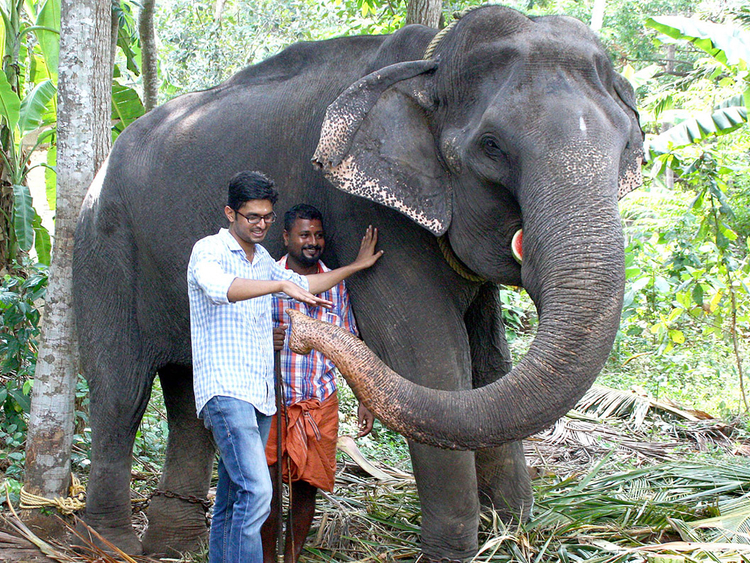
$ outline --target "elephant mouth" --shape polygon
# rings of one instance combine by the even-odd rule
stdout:
[[[522,264],[523,256],[522,242],[523,240],[523,229],[519,229],[513,236],[511,242],[511,251],[514,258],[518,264]]]

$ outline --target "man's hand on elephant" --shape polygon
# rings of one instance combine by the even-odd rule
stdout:
[[[292,282],[286,281],[283,284],[283,289],[282,291],[290,297],[299,301],[315,306],[320,306],[328,309],[332,308],[333,304],[331,301],[320,298]]]
[[[376,251],[375,249],[377,244],[378,236],[378,230],[370,225],[369,225],[362,239],[357,257],[352,264],[361,269],[365,269],[371,267],[383,254],[383,250]]]
[[[358,438],[368,435],[372,431],[374,422],[374,416],[370,410],[361,403],[358,404],[358,425],[359,431],[357,435]]]
[[[286,327],[287,326],[283,324],[273,328],[273,338],[274,350],[282,350],[285,342]]]

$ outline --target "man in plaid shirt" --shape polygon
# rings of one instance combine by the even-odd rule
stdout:
[[[286,526],[285,563],[297,563],[314,516],[317,489],[333,491],[336,465],[336,445],[338,434],[338,406],[334,364],[315,349],[308,355],[296,354],[283,344],[284,328],[289,322],[285,309],[292,308],[314,318],[338,325],[358,336],[345,285],[343,281],[318,296],[334,304],[329,309],[301,302],[282,294],[273,294],[274,345],[281,350],[281,368],[286,415],[282,425],[282,457],[281,470],[285,482],[291,482],[290,509]],[[321,215],[315,207],[300,203],[285,213],[283,237],[288,253],[277,262],[284,268],[301,275],[324,273],[330,270],[319,260],[326,244]],[[274,488],[271,513],[262,530],[265,563],[276,563],[276,541],[280,495],[277,489],[277,422],[273,419],[266,454]],[[368,434],[372,428],[374,416],[361,404],[358,409],[359,437]]]

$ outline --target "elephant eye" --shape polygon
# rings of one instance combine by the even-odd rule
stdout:
[[[480,141],[480,144],[483,151],[490,157],[495,159],[507,157],[507,155],[503,149],[501,148],[500,143],[494,136],[490,135],[483,135]]]

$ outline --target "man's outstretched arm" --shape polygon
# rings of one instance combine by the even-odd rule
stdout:
[[[317,294],[327,290],[331,288],[358,271],[371,267],[383,254],[383,250],[375,251],[378,235],[377,229],[369,225],[362,240],[357,258],[351,264],[326,272],[306,276],[308,280],[310,293]]]

